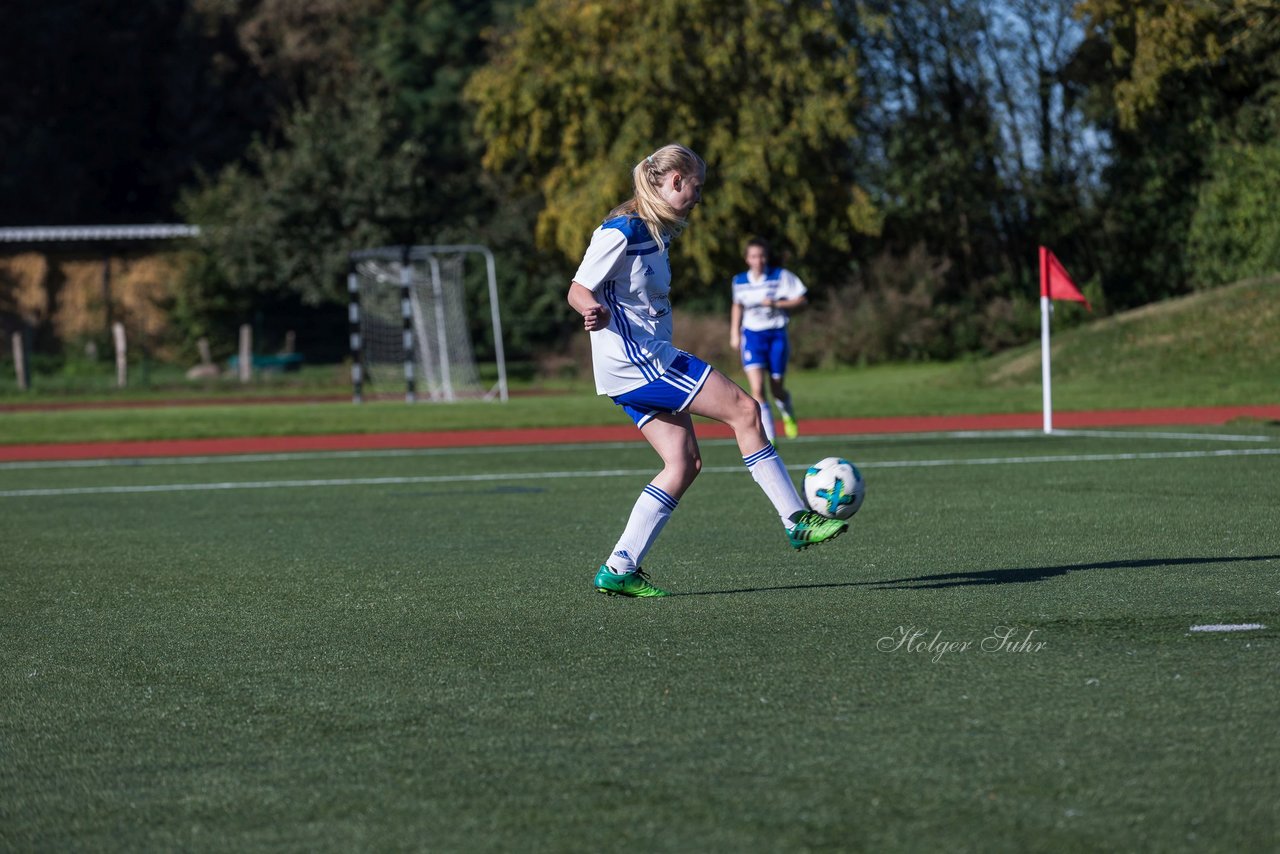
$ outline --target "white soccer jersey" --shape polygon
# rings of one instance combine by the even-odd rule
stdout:
[[[760,331],[783,328],[789,323],[789,313],[783,309],[765,307],[762,303],[765,299],[780,300],[794,299],[805,295],[808,291],[802,281],[788,270],[778,267],[767,268],[762,276],[757,276],[749,271],[737,274],[732,280],[733,302],[743,307],[742,329]]]
[[[573,280],[592,291],[610,314],[609,327],[590,333],[593,367],[598,394],[618,396],[660,378],[680,352],[672,343],[672,321],[669,297],[671,274],[668,252],[670,240],[654,241],[642,220],[633,216],[620,216],[606,221],[593,233],[590,245]]]

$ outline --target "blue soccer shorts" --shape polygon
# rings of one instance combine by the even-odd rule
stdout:
[[[643,386],[612,398],[616,405],[621,406],[638,427],[643,427],[658,413],[680,413],[689,406],[703,387],[712,370],[711,366],[694,356],[682,351],[659,378]]]
[[[743,329],[741,340],[741,348],[742,362],[745,369],[766,369],[772,377],[780,379],[785,375],[789,354],[789,340],[786,327],[777,329],[755,331]]]

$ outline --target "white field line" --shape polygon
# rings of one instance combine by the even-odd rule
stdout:
[[[1117,430],[1071,429],[1065,430],[1055,429],[1052,435],[1069,437],[1128,438],[1134,437],[1143,438],[1235,442],[1271,442],[1274,438],[1269,436],[1242,434],[1196,433],[1169,431],[1129,431]]]
[[[527,445],[408,449],[378,449],[343,451],[323,451],[160,457],[114,458],[48,461],[17,461],[0,463],[0,470],[119,467],[279,462],[380,458],[418,457],[527,453],[551,450],[556,451],[639,448],[647,446],[640,436],[633,442]],[[699,442],[705,445],[728,440],[712,440]]]
[[[620,477],[653,475],[654,468],[616,469],[579,471],[507,472],[464,475],[398,476],[383,477],[213,482],[205,483],[47,488],[0,490],[0,498],[18,498],[81,495],[166,493],[256,489],[402,485],[421,484]],[[1178,459],[1201,459],[1231,457],[1280,455],[1280,448],[1101,454],[1049,455],[960,459],[934,459],[887,461],[859,463],[861,469],[901,469],[955,466],[1101,462]],[[743,472],[743,466],[720,466],[701,469],[704,474]],[[805,470],[805,465],[787,467],[796,471]]]
[[[76,468],[127,467],[237,463],[257,463],[326,460],[504,454],[519,453],[640,448],[647,446],[638,434],[635,440],[603,443],[579,443],[413,449],[383,449],[157,457],[106,458],[73,460],[0,462],[0,471]],[[825,443],[867,444],[902,443],[920,440],[945,439],[966,440],[1000,438],[1050,438],[1056,437],[1133,438],[1235,442],[1272,442],[1273,437],[1252,435],[1133,431],[1057,430],[1049,437],[1040,430],[990,430],[986,431],[961,431],[807,436],[787,441],[787,445]],[[733,445],[734,439],[699,439],[701,446]]]
[[[1247,623],[1243,624],[1211,624],[1190,626],[1189,632],[1229,632],[1261,630],[1266,628],[1265,624],[1255,623]]]

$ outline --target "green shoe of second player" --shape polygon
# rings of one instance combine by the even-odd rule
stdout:
[[[792,525],[786,530],[791,547],[798,550],[833,539],[848,530],[848,523],[842,520],[828,518],[812,511],[797,511],[791,518]]]
[[[597,592],[608,595],[617,595],[636,598],[661,597],[670,596],[669,592],[651,584],[642,568],[626,574],[617,574],[611,571],[607,565],[602,565],[595,576],[594,585]]]
[[[799,434],[798,425],[795,419],[788,413],[783,411],[779,414],[783,423],[785,437],[789,439],[793,439],[797,438]]]

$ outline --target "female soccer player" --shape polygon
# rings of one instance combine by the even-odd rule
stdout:
[[[593,368],[598,394],[607,395],[630,416],[663,461],[663,468],[637,499],[626,527],[612,553],[594,577],[597,592],[636,597],[667,596],[668,592],[650,583],[640,564],[700,469],[701,461],[690,412],[722,422],[733,430],[746,467],[775,508],[793,548],[799,549],[837,537],[848,525],[806,510],[784,465],[762,430],[759,407],[743,390],[700,359],[673,346],[670,289],[669,243],[686,226],[686,218],[701,199],[706,165],[696,153],[681,145],[669,144],[643,159],[633,167],[634,197],[616,208],[596,231],[568,290],[568,303],[580,314],[591,337]]]
[[[740,350],[752,397],[758,402],[767,439],[773,441],[775,434],[764,381],[768,372],[773,400],[779,411],[787,438],[794,439],[798,434],[791,398],[783,383],[789,354],[788,324],[790,311],[805,305],[807,290],[801,280],[788,270],[769,264],[769,245],[758,237],[747,242],[744,254],[748,269],[732,279],[733,297],[730,340],[732,347]]]

